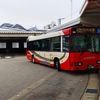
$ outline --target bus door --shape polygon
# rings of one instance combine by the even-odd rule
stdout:
[[[56,58],[60,59],[61,55],[61,36],[55,36],[57,37],[53,37],[51,38],[50,49],[50,62],[52,65],[50,66],[54,66],[54,58]]]
[[[43,39],[42,41],[41,39],[42,52],[39,53],[42,55],[42,58],[43,56],[42,60],[45,65],[49,65],[50,63],[50,51],[49,53],[50,49],[50,39]]]
[[[70,70],[70,65],[69,67],[70,61],[70,57],[69,53],[70,55],[69,50],[69,43],[70,45],[69,40],[69,35],[64,35],[62,38],[62,40],[61,44],[62,42],[62,47],[61,51],[63,56],[64,56],[62,60],[63,62],[62,67],[63,65],[62,69],[66,70]]]

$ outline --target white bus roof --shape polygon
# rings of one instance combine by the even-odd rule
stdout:
[[[37,36],[29,36],[27,39],[27,41],[30,41],[42,39],[53,37],[64,35],[62,31],[57,31],[59,32],[53,32],[49,34],[44,34]]]

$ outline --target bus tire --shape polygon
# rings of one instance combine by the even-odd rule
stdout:
[[[54,63],[55,67],[55,69],[56,67],[58,71],[61,71],[60,66],[60,64],[59,59],[55,59]]]
[[[99,77],[100,75],[100,69],[98,69]]]
[[[35,63],[34,58],[34,56],[32,56],[32,63]]]

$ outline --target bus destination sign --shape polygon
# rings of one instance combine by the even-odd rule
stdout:
[[[85,34],[86,33],[92,33],[97,34],[95,33],[100,33],[100,28],[73,28],[72,31],[73,29],[73,33],[81,33]]]

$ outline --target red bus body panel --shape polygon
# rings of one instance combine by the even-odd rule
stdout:
[[[27,49],[26,51],[26,55],[28,60],[32,61],[32,55]]]
[[[82,52],[78,52],[80,53],[70,53],[70,67],[72,71],[77,70],[87,70],[91,64],[94,68],[92,69],[100,68],[100,64],[97,64],[97,61],[100,61],[100,53],[96,54],[98,53],[84,52],[82,55]],[[75,65],[76,62],[79,62],[83,64],[79,66],[80,65],[76,66]]]
[[[71,70],[70,67],[70,58],[68,56],[68,60],[67,58],[65,62],[60,64],[60,68],[63,70]]]
[[[100,68],[100,64],[97,64],[97,61],[100,61],[100,56],[99,58],[100,53],[96,54],[98,53],[84,52],[85,53],[80,52],[79,53],[75,52],[77,53],[73,52],[75,53],[70,53],[68,59],[66,59],[66,61],[62,63],[60,63],[60,68],[63,70],[75,71],[82,70],[88,70],[88,68],[91,64],[94,68],[92,69],[95,69]],[[28,58],[31,62],[32,60],[32,54],[28,51],[26,51],[27,55],[27,60]],[[38,63],[41,63],[42,64],[38,58],[37,60],[34,56],[34,61]],[[79,66],[80,65],[76,66],[75,63],[76,63],[79,62],[83,64]],[[54,64],[50,64],[49,66],[54,67]],[[44,65],[46,65],[45,63]]]

